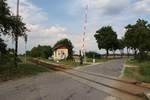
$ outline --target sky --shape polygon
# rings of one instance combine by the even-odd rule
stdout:
[[[123,36],[126,30],[123,28],[129,24],[134,24],[138,18],[144,19],[150,22],[150,0],[20,0],[20,15],[22,16],[23,20],[26,24],[27,28],[31,31],[27,32],[28,35],[27,50],[31,50],[34,47],[39,45],[48,45],[52,46],[59,40],[65,38],[67,38],[71,40],[74,46],[74,49],[77,53],[80,49],[82,44],[83,32],[84,32],[83,28],[84,24],[85,8],[87,4],[89,6],[88,10],[87,27],[85,38],[85,47],[87,51],[95,51],[100,53],[104,53],[104,50],[100,50],[98,49],[96,41],[94,37],[95,32],[103,26],[111,25],[116,33],[118,34],[118,38],[124,37]],[[16,1],[18,0],[7,0],[9,6],[13,14],[16,14]],[[19,38],[19,53],[24,53],[25,51],[25,43],[23,38]],[[14,42],[8,37],[7,36],[8,46],[8,47],[13,48],[14,46]]]

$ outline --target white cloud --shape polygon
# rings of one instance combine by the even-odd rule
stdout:
[[[150,0],[141,0],[137,1],[135,4],[131,5],[133,6],[133,11],[135,11],[137,13],[149,13],[150,11],[150,5],[149,7],[150,3]]]
[[[49,26],[44,24],[47,23],[48,19],[48,14],[41,8],[33,4],[31,0],[20,0],[20,14],[23,18],[23,21],[27,24],[27,28],[31,31],[29,32],[28,33],[28,49],[32,49],[31,48],[40,44],[47,45],[53,45],[56,41],[57,40],[61,38],[67,37],[68,34],[66,34],[67,32],[67,28],[57,25],[53,25]],[[13,14],[16,14],[16,1],[18,0],[7,0],[8,4],[10,7]],[[24,41],[25,40],[21,39],[19,41],[19,52],[22,53],[24,52]],[[9,47],[13,47],[11,41],[8,43]]]
[[[53,26],[44,30],[46,31],[44,32],[52,34],[55,33],[59,33],[67,31],[66,30],[66,28],[57,26]]]
[[[44,22],[48,20],[48,18],[47,13],[42,10],[42,8],[40,8],[34,5],[31,1],[32,0],[20,0],[20,4],[19,8],[20,6],[20,10],[19,12],[22,17],[23,17],[24,21],[28,24],[39,24]],[[16,1],[18,0],[9,0],[7,1],[10,7],[12,12],[15,14],[16,14],[16,3],[17,5]]]
[[[113,0],[115,1],[109,0],[76,0],[76,4],[75,2],[74,5],[75,7],[79,6],[78,8],[80,7],[83,8],[88,4],[89,5],[89,9],[90,9],[95,12],[95,11],[99,14],[101,14],[112,15],[121,13],[124,9],[128,7],[129,3],[129,0]],[[78,11],[80,10],[76,10]]]
[[[31,34],[29,35],[33,37],[36,36],[36,38],[38,34],[38,38],[39,37],[43,38],[41,37],[47,37],[53,35],[55,35],[59,33],[63,33],[67,31],[67,29],[65,27],[57,26],[43,27],[45,26],[34,24],[36,25],[28,25],[30,32]]]
[[[86,4],[89,4],[88,16],[88,20],[87,35],[88,39],[86,42],[87,48],[89,49],[98,50],[96,42],[93,36],[94,35],[89,33],[95,33],[96,30],[103,26],[107,25],[111,25],[117,33],[119,38],[121,38],[124,34],[125,32],[124,27],[129,24],[134,22],[139,18],[144,18],[140,16],[150,13],[150,0],[139,0],[135,1],[129,0],[75,0],[73,4],[75,4],[74,5],[70,11],[72,15],[75,15],[82,14],[82,16],[83,16]],[[80,46],[82,42],[80,42],[76,45]],[[84,20],[83,17],[82,18],[81,20]],[[72,9],[75,8],[77,9]]]

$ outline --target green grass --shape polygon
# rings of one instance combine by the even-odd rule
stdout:
[[[37,58],[47,63],[54,63],[63,65],[67,67],[72,67],[83,66],[91,64],[93,61],[93,59],[91,58],[86,58],[86,64],[85,62],[82,66],[80,63],[81,62],[77,62],[74,60],[61,60],[58,62],[52,60],[41,58]],[[101,62],[105,62],[109,60],[110,59],[102,58],[100,59],[95,59],[96,61],[96,63]]]
[[[22,63],[18,64],[18,67],[16,68],[12,65],[14,64],[8,63],[4,65],[0,65],[0,81],[6,81],[11,79],[15,79],[19,78],[24,77],[35,75],[36,75],[43,72],[47,72],[49,71],[45,68],[41,66],[29,63],[26,64]]]
[[[47,72],[48,70],[45,68],[39,65],[31,64],[27,63],[29,64],[19,64],[19,68],[20,70],[23,74],[24,75],[36,75],[43,72]]]
[[[60,60],[59,62],[47,59],[43,58],[36,58],[47,63],[51,63],[50,64],[54,63],[63,65],[67,67],[71,67],[69,68],[74,67],[83,66],[91,64],[93,61],[93,59],[91,58],[86,58],[86,60],[87,62],[82,65],[81,66],[80,62],[76,62],[75,60]],[[101,62],[105,62],[111,59],[101,58],[99,59],[95,59],[96,61],[96,63]],[[29,61],[34,58],[30,57],[27,57],[27,61]],[[22,62],[24,60],[23,56],[22,58]]]
[[[80,65],[80,62],[76,62],[72,60],[62,60],[57,63],[60,64],[64,65],[68,67],[74,67],[86,65],[89,65],[87,64]]]
[[[150,61],[147,61],[139,62],[136,60],[127,60],[126,64],[133,66],[131,65],[136,66],[138,67],[126,67],[124,71],[124,76],[135,79],[139,81],[146,82],[150,82]]]

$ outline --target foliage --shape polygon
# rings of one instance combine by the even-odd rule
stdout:
[[[99,50],[100,49],[105,49],[107,53],[107,57],[108,55],[108,50],[116,50],[117,48],[117,44],[118,40],[117,42],[117,36],[116,32],[114,32],[111,26],[106,26],[104,27],[103,27],[97,31],[96,30],[96,34],[94,36],[97,42]]]
[[[138,50],[139,52],[139,57],[140,55],[139,59],[144,59],[145,57],[144,58],[145,51],[149,51],[150,49],[150,41],[149,43],[150,37],[150,26],[147,21],[139,19],[138,19],[136,23],[136,24],[131,25],[130,23],[129,25],[124,28],[126,28],[125,39],[125,43],[128,48],[130,47],[131,48],[135,50],[135,54]]]
[[[6,0],[1,0],[0,3],[0,33],[6,35],[10,35],[15,41],[15,57],[14,55],[15,59],[15,64],[17,68],[17,60],[18,54],[17,56],[18,50],[18,37],[23,36],[25,36],[25,34],[27,30],[26,25],[25,27],[25,23],[23,23],[21,16],[13,16],[11,12],[10,13],[10,8],[8,6],[6,2]]]
[[[92,51],[88,51],[90,52],[86,52],[86,57],[91,58],[101,58],[101,55],[99,53]]]
[[[57,41],[58,42],[54,45],[53,49],[54,48],[58,46],[61,45],[65,46],[68,50],[68,59],[73,59],[73,47],[72,42],[68,39],[64,39]]]
[[[47,60],[47,58],[52,56],[52,50],[51,46],[42,46],[38,45],[38,47],[31,48],[33,49],[29,52],[27,52],[27,55],[34,57],[39,57],[46,58]]]
[[[4,41],[1,37],[0,40],[0,54],[2,54],[6,53],[6,46],[7,46],[4,42]]]
[[[11,29],[11,26],[9,22],[11,18],[10,10],[6,2],[6,0],[0,0],[0,34],[3,33],[4,34],[8,34]]]
[[[26,36],[26,32],[28,31],[26,27],[26,25],[27,24],[23,23],[22,19],[23,20],[20,16],[11,16],[11,21],[12,19],[11,24],[12,30],[11,34],[15,39],[15,36]]]
[[[11,35],[12,37],[19,36],[24,36],[27,30],[26,26],[25,28],[25,23],[23,23],[21,16],[15,16],[11,14],[10,9],[7,4],[6,1],[7,0],[1,0],[0,3],[0,33],[1,33],[5,35]]]
[[[118,39],[118,49],[124,49],[125,47],[124,39]]]

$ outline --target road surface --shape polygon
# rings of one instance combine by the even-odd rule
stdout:
[[[93,65],[91,67],[91,65],[88,67],[84,67],[79,70],[82,70],[90,72],[97,73],[98,75],[98,73],[112,76],[118,77],[121,73],[121,71],[123,67],[124,60],[122,59],[117,59],[115,60],[110,60],[110,61],[99,64]]]
[[[119,94],[114,94],[114,90],[92,83],[89,82],[73,76],[67,74],[62,72],[53,72],[49,73],[44,73],[37,76],[35,76],[28,78],[22,79],[15,81],[9,81],[0,85],[0,100],[124,100],[118,96],[116,96],[121,94],[119,92],[115,92]],[[121,73],[120,72],[122,66],[123,60],[112,60],[114,61],[105,62],[104,64],[96,65],[80,69],[78,70],[84,70],[97,73],[107,74],[115,76],[117,76]],[[136,100],[138,100],[139,99],[134,99]],[[126,100],[126,98],[123,99]],[[133,99],[129,99],[132,100],[134,100]]]

